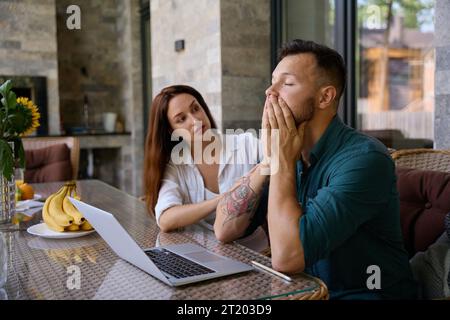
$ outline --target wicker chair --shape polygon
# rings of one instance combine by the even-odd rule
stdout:
[[[391,155],[397,167],[401,167],[408,168],[443,172],[450,173],[450,150],[417,149],[411,149],[409,150],[399,150],[392,153]],[[441,298],[436,300],[450,300],[450,296],[445,298]]]
[[[392,153],[391,155],[394,160],[397,167],[402,167],[419,169],[426,170],[446,172],[450,172],[450,150],[417,149],[406,149],[404,150],[399,150]]]
[[[75,137],[31,137],[22,139],[24,148],[26,150],[32,150],[39,149],[47,147],[58,144],[66,144],[70,150],[70,160],[72,168],[72,179],[76,180],[78,175],[79,162],[80,152],[80,148],[79,139]]]

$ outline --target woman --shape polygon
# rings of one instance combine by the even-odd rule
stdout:
[[[215,217],[215,211],[223,193],[231,189],[234,183],[252,169],[262,156],[262,152],[258,140],[250,133],[227,136],[226,140],[216,132],[217,126],[201,94],[192,87],[181,85],[175,85],[163,89],[154,99],[152,103],[149,124],[149,130],[146,140],[144,172],[144,181],[146,200],[149,211],[155,214],[156,220],[162,231],[167,232],[199,222],[213,231]],[[188,150],[188,155],[184,152],[180,163],[180,146],[183,151]],[[203,139],[208,133],[212,139]],[[262,229],[258,227],[257,232],[262,233]],[[178,141],[177,137],[182,137],[182,142]],[[265,243],[257,243],[257,248]],[[268,242],[264,234],[264,242]]]

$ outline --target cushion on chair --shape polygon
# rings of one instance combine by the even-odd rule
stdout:
[[[445,231],[444,222],[445,216],[450,210],[450,173],[402,168],[396,168],[398,178],[397,183],[400,199],[400,210],[402,230],[406,248],[411,258],[416,252],[426,250]]]
[[[447,235],[447,236],[450,240],[450,211],[445,217],[445,227]]]
[[[26,167],[25,172],[25,181],[29,183],[34,183],[71,180],[72,174],[72,168],[70,158],[70,150],[66,144],[57,144],[41,149],[25,150]]]
[[[418,252],[410,261],[411,268],[415,279],[419,282],[419,296],[423,299],[441,299],[450,297],[450,240],[445,232],[444,232],[435,243],[431,244],[427,250],[423,252]]]

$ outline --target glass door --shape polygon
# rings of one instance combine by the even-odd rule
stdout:
[[[297,39],[311,40],[335,48],[335,0],[271,0],[271,12],[272,20],[271,24],[272,42],[272,50],[271,59],[272,69],[274,69],[277,63],[278,51],[282,44],[290,40]]]
[[[418,148],[432,148],[434,136],[433,122],[434,114],[434,81],[435,59],[434,36],[434,0],[357,0],[356,68],[357,122],[358,129],[381,140],[387,146],[395,149]]]

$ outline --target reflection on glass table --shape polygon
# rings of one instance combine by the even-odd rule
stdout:
[[[247,272],[204,281],[175,288],[167,285],[117,256],[97,232],[82,238],[66,239],[45,239],[28,234],[23,228],[7,233],[11,236],[8,274],[8,278],[4,288],[8,299],[68,299],[72,300],[85,299],[276,299],[301,295],[310,297],[321,286],[319,281],[303,274],[296,275],[292,283],[256,269]],[[143,202],[102,182],[94,180],[77,181],[77,190],[80,190],[83,201],[110,213],[115,217],[140,248],[151,248],[160,245],[194,243],[212,252],[249,265],[254,260],[267,266],[271,265],[269,258],[243,246],[235,244],[219,243],[212,232],[200,226],[192,226],[172,233],[161,233],[153,216],[149,215]],[[70,290],[67,286],[69,268],[78,268],[81,279],[81,290]],[[59,183],[34,184],[36,191],[46,197],[60,188]],[[40,215],[36,215],[29,223],[36,224],[40,223]]]

